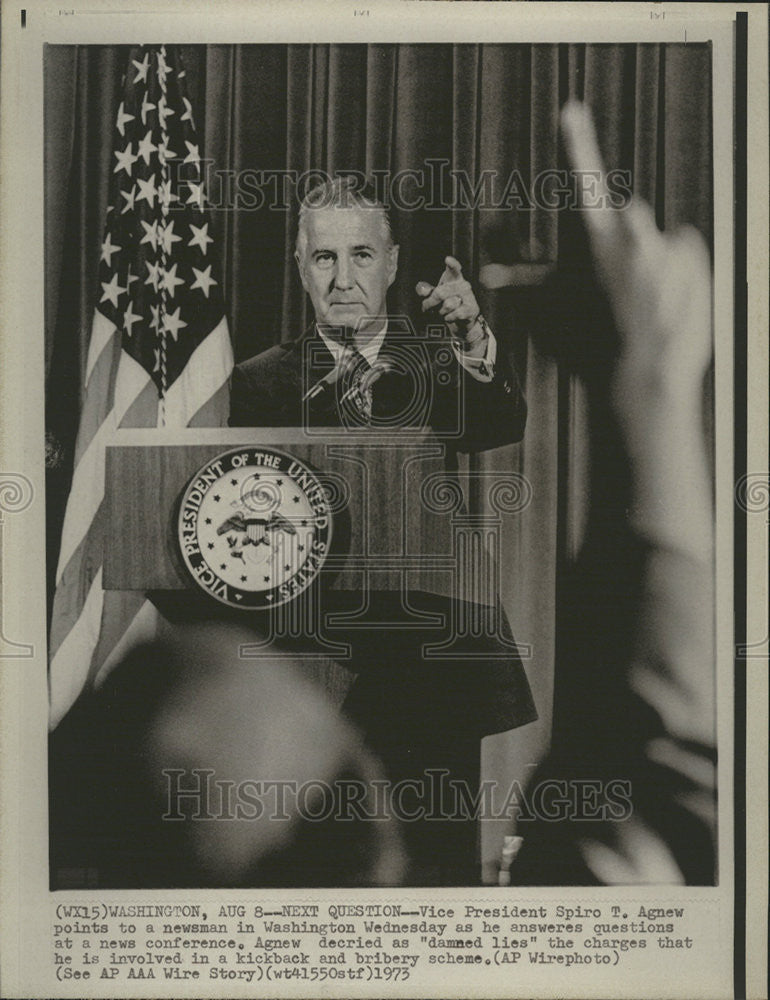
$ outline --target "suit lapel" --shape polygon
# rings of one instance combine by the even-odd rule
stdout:
[[[285,390],[290,384],[292,388],[291,395],[301,400],[304,394],[334,367],[334,358],[317,332],[314,323],[299,337],[285,344],[280,366],[281,383]]]
[[[307,389],[330,372],[336,365],[335,359],[318,332],[316,327],[314,323],[305,332],[298,342],[300,354],[299,363],[304,369],[307,374]]]

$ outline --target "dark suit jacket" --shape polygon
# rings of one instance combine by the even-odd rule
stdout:
[[[408,413],[407,425],[430,426],[461,451],[482,451],[521,440],[526,420],[526,404],[511,360],[499,345],[493,381],[481,383],[461,366],[447,340],[414,337],[409,323],[391,321],[379,358],[392,357],[397,372],[383,376],[373,387],[373,423],[391,421],[397,413]],[[338,426],[343,422],[334,388],[323,394],[313,405],[302,404],[303,394],[336,367],[334,359],[313,327],[297,340],[275,346],[237,365],[232,376],[230,426]]]
[[[433,631],[388,629],[377,624],[402,617],[401,594],[370,594],[370,628],[338,636],[353,645],[352,661],[345,663],[358,675],[344,707],[386,757],[385,743],[390,739],[415,743],[478,737],[523,725],[537,717],[526,676],[512,643],[512,635],[502,607],[484,610],[496,619],[497,628],[483,630],[497,634],[467,640],[467,657],[425,661],[421,655],[422,645],[447,639],[440,627]],[[526,419],[526,405],[512,365],[499,346],[493,381],[480,383],[460,365],[446,340],[415,338],[409,324],[390,323],[379,357],[394,357],[400,372],[383,376],[373,387],[373,424],[408,410],[416,385],[426,389],[423,408],[415,407],[409,425],[431,426],[438,435],[448,435],[448,451],[484,450],[520,440]],[[235,367],[232,381],[230,426],[339,426],[343,421],[334,390],[325,393],[311,410],[303,406],[302,395],[335,367],[335,360],[313,328],[296,341],[277,345]],[[409,599],[414,606],[455,621],[448,598],[414,592]],[[336,611],[355,610],[361,595],[335,591],[328,595]]]

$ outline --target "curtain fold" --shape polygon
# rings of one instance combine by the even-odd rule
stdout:
[[[598,367],[603,363],[594,329],[605,321],[590,282],[585,241],[576,213],[527,205],[526,198],[548,172],[565,167],[558,131],[559,109],[570,96],[592,105],[606,166],[631,171],[635,193],[653,203],[661,226],[694,225],[712,239],[711,66],[709,45],[438,44],[182,46],[194,114],[199,127],[236,361],[300,333],[311,319],[293,259],[297,219],[296,190],[281,172],[307,179],[309,171],[368,173],[395,193],[394,226],[402,251],[390,309],[420,318],[415,282],[438,280],[446,253],[457,256],[477,289],[479,269],[490,262],[559,262],[557,293],[530,287],[479,295],[499,340],[515,345],[529,405],[529,424],[522,444],[470,460],[470,470],[509,470],[525,474],[534,491],[531,505],[504,523],[500,588],[515,634],[533,653],[525,663],[542,721],[486,744],[486,770],[526,778],[526,766],[539,756],[549,739],[560,573],[574,558],[585,531],[589,497],[589,421],[583,377],[549,345],[548,326]],[[66,460],[48,489],[52,539],[66,495],[67,473],[77,426],[110,171],[110,139],[127,49],[119,46],[47,46],[45,55],[46,121],[46,350],[47,426]],[[442,206],[460,191],[465,203],[453,210]]]

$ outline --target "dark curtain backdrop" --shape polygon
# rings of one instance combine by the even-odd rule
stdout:
[[[558,137],[558,110],[568,97],[584,98],[593,108],[607,167],[632,171],[634,191],[653,204],[661,227],[692,223],[711,239],[712,197],[710,48],[704,45],[303,45],[183,46],[182,53],[203,156],[212,163],[211,197],[219,200],[222,178],[244,171],[425,171],[428,161],[446,160],[476,183],[485,170],[505,179],[516,169],[527,186],[540,171],[565,165]],[[531,413],[523,444],[470,460],[470,469],[520,470],[532,483],[533,501],[523,513],[505,519],[501,573],[503,597],[517,638],[533,647],[526,665],[542,721],[510,735],[485,741],[486,773],[526,778],[526,767],[542,752],[550,733],[560,573],[571,563],[584,532],[589,488],[589,420],[584,381],[570,362],[569,340],[590,361],[604,317],[590,278],[582,232],[574,213],[542,209],[425,209],[393,213],[402,256],[390,308],[415,314],[417,280],[437,281],[447,252],[457,256],[478,288],[479,268],[491,262],[558,263],[557,278],[543,286],[492,293],[481,298],[499,339],[515,344]],[[112,157],[110,145],[127,50],[120,47],[48,47],[45,55],[46,309],[47,427],[60,464],[49,489],[50,538],[54,552],[77,424]],[[300,332],[310,318],[292,258],[297,212],[296,194],[289,188],[286,210],[240,208],[214,211],[227,311],[237,361]]]

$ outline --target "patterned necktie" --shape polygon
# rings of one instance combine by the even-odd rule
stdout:
[[[339,391],[338,400],[343,424],[370,425],[372,417],[372,388],[368,377],[372,366],[354,346],[346,346],[340,363],[341,373],[338,383]]]

